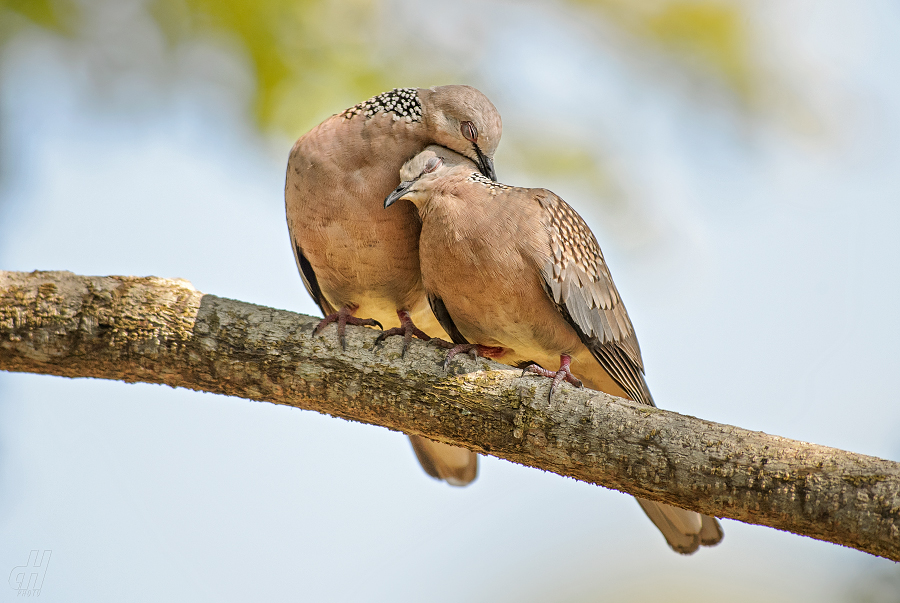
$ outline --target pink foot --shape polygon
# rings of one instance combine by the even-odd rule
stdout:
[[[456,345],[434,337],[430,342],[449,350],[443,366],[444,371],[448,370],[451,361],[458,353],[467,353],[473,356],[473,358],[482,357],[498,359],[506,352],[505,348],[485,346],[477,344],[460,344]]]
[[[343,307],[337,312],[326,316],[313,330],[313,335],[318,335],[325,327],[334,322],[337,322],[337,331],[342,349],[346,351],[345,332],[345,325],[348,324],[360,326],[376,326],[383,330],[382,325],[377,321],[373,319],[363,319],[352,316],[356,308]]]
[[[535,364],[530,365],[523,370],[523,377],[526,371],[554,379],[548,397],[548,403],[552,403],[552,396],[558,385],[564,380],[579,388],[583,387],[583,383],[570,372],[570,367],[571,359],[569,355],[560,355],[560,367],[558,371],[554,372],[543,368]]]
[[[376,340],[372,349],[373,351],[388,337],[402,335],[404,339],[401,357],[404,357],[413,337],[414,336],[424,341],[430,341],[432,338],[415,326],[410,317],[408,312],[404,310],[398,310],[397,313],[402,326],[389,329],[381,333]]]

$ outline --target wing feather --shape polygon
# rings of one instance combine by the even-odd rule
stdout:
[[[544,210],[544,226],[549,238],[549,253],[540,268],[546,293],[576,332],[598,362],[634,401],[654,405],[643,375],[643,364],[638,343],[629,317],[615,286],[596,239],[583,219],[561,198],[549,191],[541,190],[535,196]]]
[[[295,260],[297,265],[304,285],[307,291],[320,308],[324,316],[329,316],[337,311],[331,305],[323,295],[315,273],[309,261],[303,253],[299,245],[294,243]]]
[[[428,301],[433,313],[444,330],[451,338],[452,342],[458,344],[467,344],[469,343],[462,335],[455,324],[446,307],[442,299],[432,294],[427,294]]]

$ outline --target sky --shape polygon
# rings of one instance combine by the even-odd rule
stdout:
[[[851,549],[724,519],[725,541],[687,558],[672,553],[633,500],[626,495],[484,457],[478,480],[467,489],[452,488],[426,477],[402,434],[274,405],[152,385],[0,373],[0,574],[25,563],[31,550],[53,551],[40,596],[48,601],[244,601],[248,600],[427,601],[899,601],[900,579],[895,564]],[[696,81],[659,74],[664,64],[638,67],[573,15],[545,3],[486,4],[485,18],[499,24],[472,59],[473,82],[498,105],[506,133],[536,130],[562,134],[601,151],[629,203],[616,205],[578,182],[555,176],[548,183],[504,160],[503,143],[495,159],[501,182],[551,188],[578,209],[595,231],[639,335],[650,387],[659,406],[701,418],[890,459],[900,459],[900,408],[893,382],[900,369],[900,270],[900,82],[897,77],[900,11],[893,3],[763,3],[752,15],[768,36],[760,51],[790,85],[788,109],[754,115],[697,90]],[[7,51],[0,66],[4,177],[0,184],[0,269],[184,277],[202,292],[317,315],[293,264],[283,212],[284,171],[291,138],[262,138],[239,118],[248,99],[224,94],[221,87],[189,81],[138,107],[97,100],[84,69],[44,35],[26,31]],[[430,23],[448,40],[467,23]],[[17,591],[0,584],[0,601],[13,600]]]

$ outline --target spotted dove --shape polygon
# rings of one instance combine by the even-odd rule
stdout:
[[[495,107],[480,91],[468,86],[455,85],[430,88],[403,88],[385,92],[329,118],[298,139],[290,152],[285,185],[286,213],[293,251],[304,285],[326,317],[316,328],[316,333],[332,322],[337,322],[338,338],[344,346],[344,323],[395,327],[385,333],[425,338],[445,336],[427,305],[419,267],[418,242],[421,225],[414,207],[403,203],[389,211],[383,210],[384,197],[398,185],[400,166],[430,144],[443,145],[471,159],[484,176],[495,178],[492,158],[502,133],[501,119]],[[410,436],[414,450],[427,474],[455,485],[466,485],[477,477],[477,455],[471,451]]]
[[[507,364],[532,367],[533,372],[554,377],[553,388],[562,379],[647,405],[654,405],[644,377],[640,350],[629,318],[592,231],[570,205],[549,190],[512,187],[485,178],[468,159],[439,147],[430,147],[404,165],[401,174],[402,183],[384,200],[387,207],[402,199],[413,202],[423,221],[419,250],[424,287],[435,315],[457,346],[450,353],[472,347]],[[692,554],[700,545],[716,545],[724,534],[715,518],[641,498],[636,499],[676,552]],[[560,363],[559,372],[543,369]]]

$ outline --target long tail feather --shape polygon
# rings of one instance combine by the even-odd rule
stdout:
[[[476,453],[466,449],[433,441],[420,436],[409,436],[414,451],[422,467],[429,476],[442,480],[453,486],[465,486],[474,481],[477,476],[478,459]]]
[[[661,532],[672,549],[682,554],[693,554],[701,545],[710,546],[718,544],[723,539],[723,532],[718,522],[715,518],[707,516],[691,511],[645,499],[635,498],[641,507]]]

